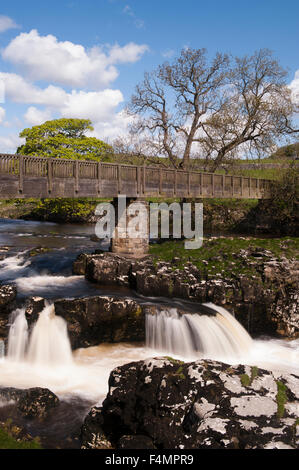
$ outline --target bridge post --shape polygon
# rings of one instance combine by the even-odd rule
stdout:
[[[115,210],[115,228],[111,242],[110,251],[117,254],[120,254],[138,258],[147,255],[149,248],[149,203],[142,198],[128,198],[125,196],[121,196],[118,198],[114,198],[113,203]],[[137,203],[136,205],[131,203]]]
[[[24,167],[23,162],[24,164],[23,157],[24,156],[19,155],[19,193],[22,193],[23,191],[23,181]]]

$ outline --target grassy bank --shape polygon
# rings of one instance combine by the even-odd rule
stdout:
[[[256,263],[258,259],[258,250],[263,249],[268,250],[271,258],[271,254],[278,259],[285,257],[289,259],[294,258],[299,259],[299,238],[293,238],[289,237],[269,239],[245,237],[239,237],[235,238],[231,237],[223,238],[219,238],[205,239],[201,248],[193,250],[185,250],[183,241],[172,241],[159,244],[151,245],[150,252],[156,262],[161,261],[166,261],[170,262],[175,260],[174,266],[183,270],[187,261],[191,262],[202,271],[205,272],[208,278],[214,278],[218,276],[231,276],[243,274],[251,278],[256,275]],[[250,252],[246,257],[242,257],[242,250],[246,250]]]
[[[28,435],[20,428],[18,426],[14,425],[9,421],[5,422],[6,423],[1,423],[0,430],[0,449],[14,449],[14,450],[18,449],[22,450],[23,449],[42,449],[42,448],[38,439],[33,439]]]

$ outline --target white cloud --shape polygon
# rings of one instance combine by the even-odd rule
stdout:
[[[64,100],[67,94],[62,88],[51,85],[43,89],[34,85],[26,80],[20,75],[12,73],[0,73],[0,80],[5,86],[5,96],[6,100],[10,100],[16,103],[36,104],[59,107]]]
[[[5,114],[5,109],[2,107],[0,107],[0,124],[2,124],[4,120],[5,116],[6,112]]]
[[[11,102],[28,106],[26,111],[22,110],[22,121],[16,116],[9,122],[5,121],[5,110],[0,105],[0,122],[2,127],[18,129],[39,124],[51,119],[59,117],[91,119],[95,130],[89,134],[99,138],[111,141],[117,137],[127,133],[127,126],[133,120],[119,106],[125,101],[122,92],[118,89],[112,89],[109,85],[118,75],[117,65],[136,62],[149,48],[145,45],[139,45],[131,41],[123,46],[117,44],[93,47],[89,51],[81,45],[66,41],[61,43],[54,35],[41,36],[35,29],[28,33],[23,33],[14,38],[2,52],[3,59],[15,64],[17,71],[13,73],[0,72],[0,94],[8,107]],[[0,152],[14,152],[22,142],[18,135],[9,134],[0,137]],[[46,82],[42,85],[38,81]]]
[[[33,30],[28,33],[22,33],[12,40],[2,53],[3,58],[11,62],[21,69],[32,81],[43,80],[73,87],[83,87],[87,86],[96,87],[105,87],[117,78],[118,71],[114,64],[120,63],[133,62],[137,62],[148,49],[145,44],[141,45],[130,43],[122,47],[117,44],[113,46],[106,45],[106,53],[103,46],[97,47],[87,50],[81,45],[73,43],[69,41],[58,41],[54,35],[40,36],[37,30]]]
[[[289,86],[292,92],[293,97],[295,101],[299,104],[299,70],[297,70],[295,74],[295,76],[293,80],[292,81]]]
[[[120,90],[116,89],[107,89],[96,92],[88,92],[80,90],[73,90],[68,94],[64,89],[50,85],[44,89],[32,84],[19,75],[8,73],[0,73],[0,79],[5,83],[6,95],[7,99],[17,103],[45,106],[45,109],[40,109],[34,106],[29,107],[24,117],[27,122],[32,125],[40,124],[46,120],[51,119],[52,112],[58,113],[64,117],[74,118],[91,119],[94,123],[107,121],[108,126],[115,118],[117,107],[125,100]]]
[[[26,121],[31,126],[33,126],[41,124],[51,119],[52,115],[51,111],[48,109],[41,110],[33,106],[30,106],[24,116],[24,117]]]
[[[123,94],[118,90],[107,89],[99,92],[96,92],[72,91],[72,93],[68,94],[64,103],[60,108],[60,111],[63,117],[90,119],[95,122],[101,120],[105,120],[109,121],[116,108],[123,100]]]
[[[103,139],[109,142],[111,142],[118,137],[126,135],[128,132],[128,125],[132,122],[133,118],[132,116],[128,116],[125,111],[121,111],[112,115],[111,115],[109,120],[100,120],[94,123],[94,131],[89,134],[100,139]]]
[[[169,49],[165,50],[163,53],[162,51],[162,56],[166,58],[172,58],[174,56],[175,52],[173,49]]]
[[[134,25],[137,27],[135,28],[141,29],[143,28],[145,23],[144,22],[142,19],[136,17],[135,13],[129,5],[125,5],[125,6],[123,9],[123,13],[133,18],[134,22]]]
[[[0,145],[1,153],[14,153],[16,152],[16,148],[21,145],[24,141],[24,139],[19,138],[19,136],[15,134],[10,134],[12,135],[1,136],[0,134]]]
[[[9,17],[4,15],[0,15],[0,33],[4,32],[10,29],[14,29],[19,27],[15,22],[14,20]]]

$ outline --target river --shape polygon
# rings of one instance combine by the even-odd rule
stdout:
[[[55,316],[52,301],[58,298],[71,298],[105,294],[136,297],[136,293],[127,289],[103,287],[88,283],[83,276],[72,276],[72,263],[80,252],[93,252],[96,248],[107,249],[107,245],[95,239],[93,226],[0,219],[0,252],[6,256],[0,262],[0,282],[16,284],[18,291],[18,309],[10,317],[11,328],[6,355],[0,359],[0,387],[14,387],[18,388],[45,387],[57,394],[61,401],[57,414],[43,423],[26,422],[18,415],[13,404],[0,400],[0,421],[13,417],[33,435],[41,437],[42,444],[48,447],[79,447],[78,435],[82,421],[91,406],[102,402],[108,390],[108,378],[112,369],[126,363],[164,354],[185,360],[195,360],[201,357],[207,357],[229,363],[239,363],[255,365],[274,371],[299,372],[299,340],[286,341],[269,338],[252,339],[240,324],[224,309],[211,305],[218,312],[215,318],[195,314],[201,307],[193,304],[193,313],[182,317],[178,316],[176,308],[179,304],[168,299],[139,299],[145,302],[155,302],[160,314],[146,320],[147,338],[146,344],[104,344],[90,348],[71,351],[65,321]],[[33,330],[29,333],[22,304],[26,298],[32,296],[42,296],[49,301]],[[40,246],[44,251],[28,257],[28,251]],[[178,302],[183,307],[185,302]],[[185,307],[190,310],[190,303]],[[169,310],[164,311],[166,304]]]

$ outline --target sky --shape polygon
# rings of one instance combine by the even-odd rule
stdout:
[[[287,80],[293,91],[299,94],[299,0],[252,0],[248,2],[233,0],[183,0],[59,0],[44,1],[36,0],[15,0],[0,6],[0,153],[14,153],[23,140],[18,137],[22,129],[43,123],[47,120],[62,117],[91,119],[94,126],[94,136],[109,142],[126,133],[129,122],[124,109],[137,84],[142,80],[145,71],[149,72],[165,61],[171,61],[186,47],[207,49],[209,55],[213,56],[217,51],[238,56],[252,53],[261,48],[269,48],[283,67],[288,70]]]

